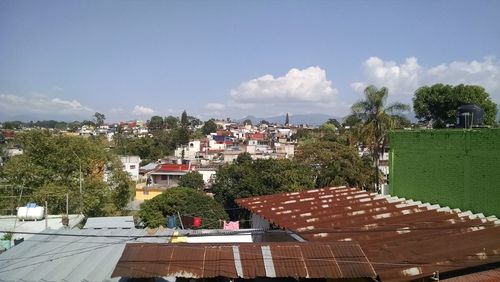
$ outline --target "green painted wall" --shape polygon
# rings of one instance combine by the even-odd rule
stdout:
[[[389,133],[391,150],[390,155],[390,191],[391,195],[462,209],[484,214],[500,216],[500,129],[474,129],[470,130],[444,129],[442,130],[396,131]]]

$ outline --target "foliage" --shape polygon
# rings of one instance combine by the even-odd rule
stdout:
[[[177,142],[171,136],[175,134],[163,131],[156,131],[152,137],[148,136],[141,138],[133,138],[120,134],[115,134],[113,138],[114,144],[114,152],[119,155],[138,155],[143,161],[143,163],[148,163],[159,159],[171,153],[175,149]]]
[[[253,160],[251,154],[247,152],[243,152],[238,155],[236,161],[237,164],[242,164],[251,163]]]
[[[327,131],[335,131],[337,129],[335,125],[331,123],[326,123],[322,124],[320,127],[319,126],[320,130]]]
[[[227,164],[221,167],[218,172],[214,183],[212,187],[216,200],[228,207],[235,207],[234,200],[240,198],[278,193],[283,192],[292,192],[305,190],[314,187],[312,171],[306,166],[296,161],[286,159],[280,160],[270,159],[266,160],[262,159],[252,161],[242,156],[240,160],[233,164]]]
[[[81,126],[81,122],[78,121],[68,122],[52,120],[44,120],[40,121],[33,122],[33,121],[28,122],[14,121],[9,121],[3,122],[3,128],[6,129],[12,130],[16,129],[20,129],[24,127],[35,128],[56,129],[61,130],[65,130],[69,129],[71,131],[75,131]]]
[[[189,126],[189,122],[187,112],[184,110],[181,115],[180,123],[181,127],[183,127],[187,128]]]
[[[224,211],[223,207],[210,197],[193,189],[184,187],[175,187],[168,190],[150,200],[145,201],[140,208],[139,215],[147,227],[155,228],[161,225],[166,226],[166,221],[168,216],[177,214],[194,216],[202,218],[202,228],[220,228],[219,221],[228,219],[228,215]]]
[[[1,240],[10,240],[8,241],[12,240],[13,236],[13,233],[11,232],[5,232],[2,237]]]
[[[87,215],[101,215],[123,209],[131,195],[130,188],[132,184],[128,176],[124,177],[119,160],[107,150],[106,144],[99,138],[87,138],[53,135],[48,130],[34,130],[16,135],[16,141],[22,146],[23,154],[12,157],[4,166],[2,174],[8,184],[24,186],[23,194],[39,201],[48,200],[52,213],[65,213],[65,193],[70,194],[71,212],[80,211],[80,203],[77,209],[73,202],[81,201],[83,212]],[[80,167],[83,181],[82,196],[79,191]],[[111,176],[107,180],[103,179],[106,170]]]
[[[165,118],[164,122],[165,126],[169,129],[174,129],[178,127],[178,125],[179,121],[177,117],[171,116],[169,116]]]
[[[158,116],[152,116],[148,124],[148,126],[149,130],[153,131],[162,130],[164,127],[164,121],[162,117]]]
[[[327,120],[326,123],[327,124],[331,124],[335,126],[335,128],[340,129],[342,128],[342,126],[338,120],[333,118],[331,118]]]
[[[195,171],[191,171],[186,174],[180,177],[179,182],[179,186],[191,188],[202,191],[204,189],[205,185],[203,178],[203,177],[199,172]]]
[[[295,159],[309,166],[314,172],[316,176],[315,186],[319,188],[329,186],[337,186],[344,185],[352,187],[357,187],[365,189],[369,189],[374,181],[374,172],[371,165],[371,161],[360,157],[357,151],[354,147],[346,145],[334,141],[312,140],[301,143],[295,155]]]
[[[188,123],[191,129],[193,129],[203,124],[203,122],[199,119],[195,117],[192,116],[188,116]]]
[[[368,86],[364,91],[365,99],[355,103],[351,106],[352,113],[350,119],[362,121],[356,128],[352,129],[358,137],[362,144],[366,145],[370,150],[375,163],[376,175],[376,185],[379,186],[379,178],[378,167],[379,159],[386,145],[386,130],[402,126],[398,122],[404,117],[395,118],[400,112],[409,110],[409,106],[398,102],[386,106],[387,97],[389,92],[387,88],[383,87],[379,89],[373,86]]]
[[[483,87],[472,85],[465,85],[461,84],[456,86],[439,84],[421,87],[417,90],[413,99],[413,106],[416,116],[421,122],[430,123],[436,128],[442,128],[449,124],[456,124],[456,113],[459,106],[466,104],[475,104],[481,107],[485,112],[485,123],[488,125],[495,125],[497,111],[497,107]]]
[[[95,112],[94,117],[94,119],[96,126],[100,126],[104,124],[105,119],[106,119],[104,114],[97,112]]]
[[[243,122],[244,125],[248,125],[252,126],[252,121],[249,119],[245,119]]]
[[[206,121],[203,126],[202,129],[203,134],[208,135],[211,133],[215,133],[217,130],[217,124],[213,121],[215,120],[211,119],[207,121]]]

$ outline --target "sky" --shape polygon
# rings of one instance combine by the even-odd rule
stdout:
[[[495,102],[500,105],[500,1],[264,1],[140,1],[136,0],[34,1],[0,0],[0,120],[16,119],[33,120],[44,119],[73,120],[91,119],[95,112],[104,113],[109,121],[138,119],[147,120],[153,115],[179,115],[185,109],[189,114],[205,120],[209,118],[240,118],[250,115],[262,117],[315,113],[343,116],[349,113],[351,104],[363,98],[363,89],[370,84],[389,87],[389,100],[410,103],[416,88],[437,83],[483,85]]]

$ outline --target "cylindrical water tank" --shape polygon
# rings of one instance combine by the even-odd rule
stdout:
[[[44,218],[44,207],[37,206],[35,207],[19,207],[17,211],[17,218],[23,220],[39,220]]]
[[[455,127],[462,128],[469,128],[477,126],[481,126],[484,125],[484,119],[485,113],[483,109],[477,105],[473,104],[466,104],[459,107],[457,111],[457,126]]]

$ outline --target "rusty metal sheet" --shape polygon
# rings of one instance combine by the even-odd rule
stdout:
[[[242,199],[235,201],[241,206],[280,227],[292,230],[308,241],[322,242],[351,241],[359,242],[376,271],[384,281],[395,281],[410,280],[431,275],[435,271],[450,271],[467,267],[500,261],[500,220],[494,217],[487,218],[483,216],[439,206],[393,197],[374,194],[354,188],[342,187],[329,187],[300,192],[278,194]],[[343,270],[353,265],[340,265]]]
[[[270,277],[281,278],[285,277],[302,278],[374,278],[376,275],[373,268],[357,243],[321,243],[309,242],[303,243],[285,242],[283,243],[253,243],[211,245],[201,244],[156,244],[152,243],[144,244],[135,243],[126,245],[125,249],[111,277],[144,278],[171,276],[189,278],[205,278],[220,277],[252,279],[258,277]],[[346,264],[345,261],[357,262],[355,265]]]

